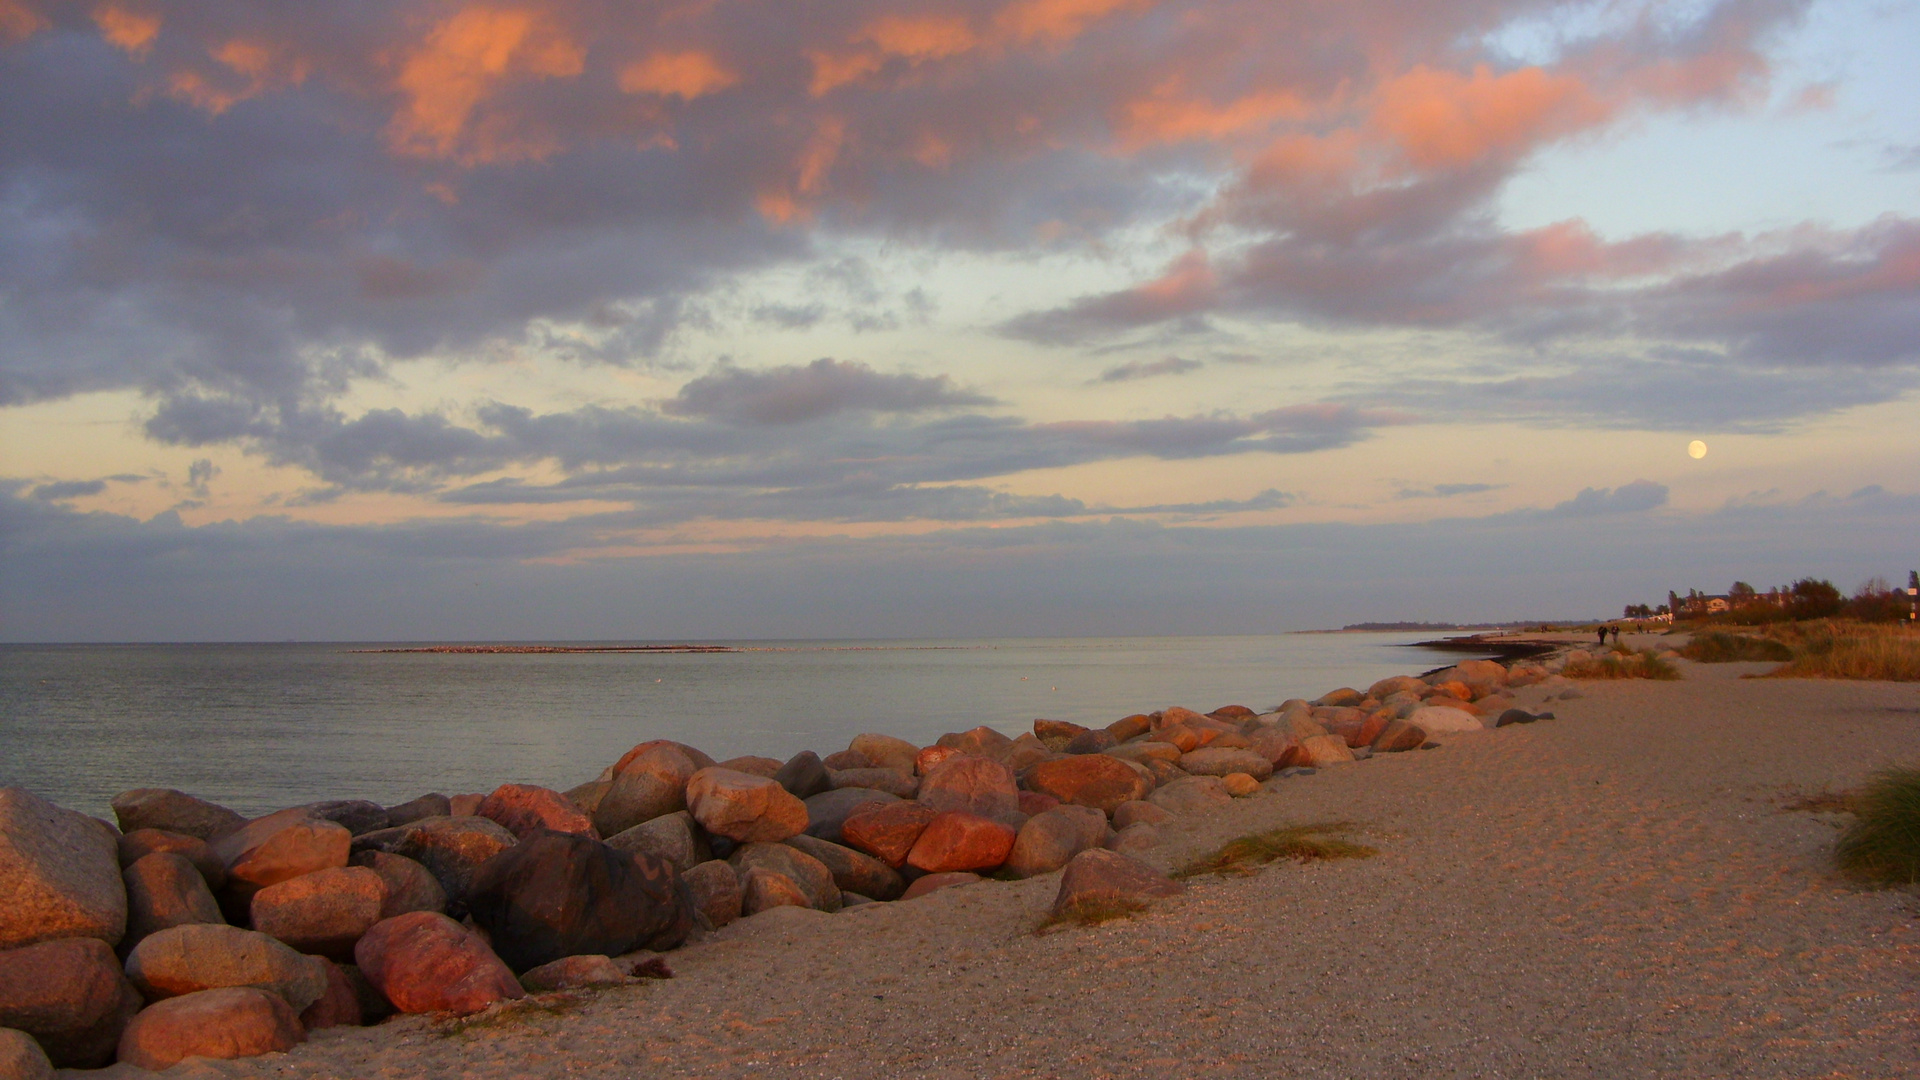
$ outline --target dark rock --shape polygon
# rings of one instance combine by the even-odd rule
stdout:
[[[144,938],[157,931],[180,925],[225,922],[219,906],[198,869],[182,855],[156,851],[136,861],[123,872],[128,904],[127,932],[121,944],[121,952],[128,952]]]
[[[801,751],[783,764],[773,776],[774,780],[795,797],[805,800],[833,789],[830,776],[826,767],[813,751]]]
[[[305,808],[311,816],[319,819],[331,821],[344,827],[354,836],[390,827],[392,823],[384,806],[365,800],[332,800],[309,804]]]
[[[232,987],[202,991],[163,1001],[143,1011],[128,1025],[120,1041],[117,1055],[122,1063],[149,1070],[162,1070],[190,1057],[233,1059],[289,1050],[306,1039],[298,1014],[276,995],[249,987]]]
[[[671,948],[684,940],[692,925],[691,898],[670,865],[651,856],[620,851],[602,842],[571,834],[539,833],[490,859],[476,874],[467,901],[475,922],[487,932],[494,951],[514,970],[522,971],[568,955],[600,953],[612,956],[642,948]]]
[[[606,840],[609,845],[623,851],[647,854],[666,861],[678,872],[683,872],[712,856],[691,812],[679,811],[640,824]]]
[[[408,1013],[448,1012],[463,1015],[475,1013],[497,1002],[524,997],[524,991],[510,970],[480,937],[442,914],[419,911],[377,923],[355,947],[358,970],[398,1011]]]
[[[1519,708],[1509,708],[1500,714],[1494,726],[1498,728],[1514,724],[1527,724],[1534,723],[1539,718],[1531,713]]]
[[[741,915],[744,893],[739,877],[727,861],[711,860],[697,865],[688,871],[684,877],[696,912],[704,918],[709,929],[718,929],[738,919]]]
[[[835,789],[854,787],[870,788],[884,791],[903,799],[911,799],[918,793],[919,779],[910,773],[883,767],[876,768],[830,771],[830,779]]]
[[[807,906],[830,913],[838,910],[840,889],[831,871],[826,865],[795,847],[780,843],[755,842],[742,845],[728,860],[740,877],[744,890],[750,894],[749,877],[753,871],[763,870],[782,876],[797,885],[806,896]]]
[[[882,901],[896,899],[905,888],[905,883],[899,874],[879,860],[851,848],[802,834],[785,840],[786,844],[818,861],[830,871],[834,883],[839,889]]]
[[[401,826],[432,817],[451,816],[451,805],[448,796],[437,793],[431,793],[386,809],[389,827]]]
[[[1060,869],[1078,852],[1102,845],[1108,833],[1107,816],[1098,809],[1086,806],[1063,805],[1035,816],[1022,825],[1005,861],[1007,870],[1023,879]]]
[[[0,1076],[10,1080],[55,1080],[54,1067],[39,1044],[27,1033],[9,1028],[0,1027]]]
[[[1116,746],[1118,742],[1110,731],[1103,729],[1094,729],[1082,733],[1068,742],[1064,748],[1066,754],[1081,755],[1099,753]]]
[[[396,1010],[392,1003],[368,980],[356,965],[336,964],[333,969],[343,976],[352,989],[358,1004],[362,1024],[374,1024],[394,1014]]]
[[[382,920],[417,911],[444,912],[448,903],[445,890],[425,866],[407,857],[377,850],[360,852],[352,856],[352,865],[369,869],[379,875],[386,889],[379,916]]]
[[[808,798],[805,802],[809,818],[806,834],[837,843],[841,842],[841,829],[848,816],[862,807],[872,803],[887,803],[900,801],[898,796],[872,788],[848,787],[825,792]]]
[[[475,874],[482,865],[499,853],[513,847],[517,841],[513,834],[493,821],[475,816],[424,819],[407,826],[391,851],[420,863],[435,877],[447,895],[449,903],[464,902]]]
[[[323,959],[328,987],[321,997],[300,1014],[301,1025],[309,1031],[342,1026],[360,1026],[365,1022],[359,995],[354,982],[342,966]]]
[[[112,1063],[115,1048],[125,1024],[143,1005],[140,995],[124,976],[112,949],[98,938],[75,938],[42,942],[0,952],[0,1028],[19,1029],[34,1038],[54,1065],[63,1068],[98,1068]]]
[[[1152,899],[1177,895],[1185,890],[1182,885],[1137,859],[1101,848],[1080,852],[1067,864],[1053,907],[1055,917],[1067,918],[1118,909],[1138,909]]]
[[[1040,719],[1033,721],[1033,733],[1038,740],[1050,750],[1065,751],[1067,745],[1073,738],[1088,731],[1087,727],[1069,722]]]
[[[244,826],[247,820],[232,810],[172,789],[135,789],[118,794],[111,803],[123,834],[150,828],[180,833],[211,842]]]
[[[871,768],[876,767],[873,761],[863,753],[853,750],[844,750],[828,755],[822,759],[822,765],[831,771]]]

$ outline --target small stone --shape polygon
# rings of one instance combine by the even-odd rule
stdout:
[[[226,895],[243,914],[254,893],[270,885],[319,870],[347,866],[353,838],[348,829],[331,821],[309,817],[304,807],[294,807],[250,821],[245,826],[213,842],[213,852],[225,862],[228,877]]]
[[[356,985],[343,966],[322,958],[328,985],[322,996],[301,1013],[299,1019],[304,1029],[310,1031],[333,1027],[350,1026],[361,1026],[365,1019]]]
[[[830,781],[836,789],[855,787],[869,788],[883,791],[903,799],[911,799],[918,793],[919,779],[910,773],[883,767],[830,771]]]
[[[1585,696],[1582,692],[1576,689],[1568,689],[1557,694],[1558,700],[1574,700],[1582,698]]]
[[[861,754],[875,767],[886,768],[909,775],[913,774],[915,762],[920,748],[904,740],[889,736],[876,734],[864,734],[854,737],[848,749]]]
[[[741,916],[744,893],[738,876],[729,864],[720,860],[712,860],[696,865],[685,873],[684,879],[690,891],[696,912],[704,917],[709,928],[719,929]]]
[[[1429,734],[1436,734],[1477,731],[1483,730],[1485,725],[1479,717],[1461,709],[1444,706],[1429,706],[1417,710],[1408,718],[1407,722],[1422,729]]]
[[[1246,773],[1231,773],[1222,778],[1225,789],[1229,795],[1235,798],[1244,798],[1255,794],[1261,790],[1259,780],[1253,775]]]
[[[477,871],[467,899],[474,922],[487,932],[494,953],[511,968],[520,972],[568,955],[600,953],[613,956],[640,948],[658,949],[676,947],[692,929],[692,912],[685,906],[675,870],[662,860],[618,850],[602,842],[572,834],[540,832],[490,860]]]
[[[363,851],[352,856],[352,865],[369,869],[380,876],[386,890],[378,918],[382,920],[417,911],[443,912],[448,904],[445,890],[427,868],[413,859],[382,851]]]
[[[831,778],[826,767],[813,751],[801,751],[779,767],[772,778],[791,794],[803,801],[832,789]]]
[[[1114,722],[1105,729],[1113,735],[1118,743],[1124,743],[1132,739],[1150,732],[1153,726],[1152,718],[1144,714],[1135,714]]]
[[[521,985],[529,992],[543,992],[597,986],[620,985],[629,981],[630,977],[609,956],[596,954],[567,956],[528,970],[520,976]]]
[[[1253,750],[1209,747],[1183,754],[1179,762],[1181,768],[1190,774],[1198,776],[1225,776],[1236,773],[1248,774],[1259,779],[1265,779],[1271,775],[1273,768],[1271,761]]]
[[[1173,820],[1174,815],[1167,810],[1148,801],[1142,800],[1134,800],[1121,804],[1112,815],[1113,828],[1122,830],[1136,823],[1159,824]]]
[[[252,928],[303,952],[342,960],[351,958],[353,946],[360,936],[381,920],[388,889],[379,873],[366,867],[347,866],[317,871],[267,887],[254,895],[251,904]]]
[[[1109,830],[1106,815],[1092,806],[1062,805],[1030,818],[1019,830],[1012,847],[1005,859],[1006,869],[1022,879],[1061,869],[1077,852],[1101,846]]]
[[[717,767],[775,780],[784,763],[777,759],[755,755],[746,755],[718,762]]]
[[[606,840],[609,845],[619,850],[635,853],[644,853],[663,860],[681,873],[711,857],[703,842],[693,816],[688,811],[679,811],[640,824]]]
[[[936,745],[922,748],[916,757],[915,766],[915,774],[924,777],[936,767],[951,758],[962,756],[962,751],[950,746]]]
[[[907,863],[917,869],[930,873],[992,869],[1005,861],[1016,839],[1015,829],[1003,823],[973,814],[949,811],[938,814],[920,834],[907,858]]]
[[[1023,782],[1028,788],[1055,797],[1064,803],[1094,807],[1108,814],[1122,803],[1145,797],[1154,785],[1127,762],[1107,754],[1087,754],[1040,763],[1027,772]]]
[[[880,860],[851,848],[802,834],[787,839],[784,843],[820,862],[830,871],[834,884],[844,892],[851,892],[882,901],[896,899],[907,885],[899,874]]]
[[[1052,910],[1055,917],[1069,917],[1115,908],[1142,908],[1150,899],[1177,895],[1185,890],[1181,884],[1134,858],[1104,849],[1094,849],[1079,853],[1067,864]]]
[[[930,873],[916,879],[901,896],[901,900],[913,900],[937,891],[956,886],[971,884],[983,880],[981,876],[973,872],[952,872]]]
[[[1009,821],[1020,815],[1019,792],[1014,774],[1007,766],[989,758],[968,754],[941,763],[922,779],[917,797],[918,802],[940,812],[953,811],[967,813],[1002,821]]]
[[[149,828],[184,834],[209,842],[242,828],[247,820],[234,811],[176,790],[168,789],[135,789],[116,795],[111,804],[123,834]]]
[[[936,811],[917,802],[900,801],[861,807],[848,817],[842,827],[842,841],[845,845],[870,855],[896,869],[903,866],[921,834],[937,815]]]
[[[740,842],[776,842],[804,831],[809,823],[805,804],[771,779],[714,767],[697,772],[688,783],[686,793],[688,808],[695,819],[708,832]]]
[[[466,1016],[497,1002],[525,996],[517,978],[481,938],[444,915],[428,912],[416,912],[380,922],[362,937],[355,950],[358,968],[373,986],[402,1013],[448,1012]]]
[[[10,1080],[55,1080],[54,1068],[47,1055],[34,1038],[24,1032],[9,1028],[0,1028],[0,1076]]]
[[[120,942],[126,930],[127,904],[118,855],[118,839],[97,821],[60,807],[18,787],[0,788],[0,950],[47,940],[84,937],[98,938],[111,946]]]
[[[429,793],[407,802],[387,808],[388,827],[397,827],[431,817],[451,816],[451,803],[447,796],[437,793]]]
[[[727,860],[741,878],[744,892],[751,871],[765,870],[779,875],[794,883],[805,894],[808,906],[831,913],[838,910],[840,888],[832,872],[825,864],[795,847],[782,843],[756,843],[746,843]]]
[[[169,853],[183,856],[199,871],[207,888],[217,892],[225,883],[225,863],[217,857],[208,843],[196,837],[157,829],[142,829],[121,836],[118,840],[118,858],[123,869],[146,855],[157,853]]]
[[[54,1066],[65,1068],[100,1068],[110,1063],[124,1025],[142,1005],[141,996],[125,977],[111,947],[97,938],[73,938],[41,942],[0,952],[0,1026],[32,1035]]]
[[[1509,708],[1500,714],[1494,726],[1498,728],[1516,724],[1527,724],[1534,723],[1538,718],[1534,714],[1518,708]]]
[[[1147,798],[1150,803],[1174,814],[1192,814],[1208,811],[1231,803],[1232,797],[1227,791],[1224,782],[1219,777],[1203,776],[1183,779],[1161,786]]]
[[[842,842],[841,831],[847,817],[862,807],[874,803],[888,803],[900,801],[899,797],[873,788],[848,787],[824,792],[804,800],[810,820],[805,834],[836,843]]]
[[[126,972],[133,984],[150,1002],[221,987],[250,986],[278,993],[297,1013],[315,1002],[326,990],[326,976],[316,961],[265,934],[224,925],[189,924],[158,931],[141,942],[127,957]]]
[[[128,951],[152,933],[175,926],[202,923],[210,924],[225,923],[220,908],[197,868],[181,855],[156,851],[136,861],[123,872],[128,904],[128,926],[121,946]]]
[[[306,1039],[298,1014],[276,995],[248,987],[229,987],[200,991],[155,1004],[134,1018],[120,1040],[118,1054],[120,1062],[149,1070],[162,1070],[190,1057],[233,1059],[287,1051]]]
[[[532,785],[504,784],[494,790],[478,808],[477,815],[494,821],[522,840],[540,829],[586,836],[598,840],[600,836],[589,817],[561,793],[547,788]]]

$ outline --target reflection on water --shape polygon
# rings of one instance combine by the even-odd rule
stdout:
[[[251,814],[322,798],[369,798],[389,805],[425,792],[485,791],[510,780],[567,788],[591,778],[638,740],[666,737],[698,745],[718,759],[750,753],[783,758],[804,748],[829,753],[864,731],[879,731],[919,742],[982,724],[1016,735],[1039,716],[1101,726],[1126,714],[1179,704],[1204,710],[1235,703],[1255,708],[1449,663],[1449,654],[1403,647],[1413,634],[1339,634],[1252,637],[792,643],[731,653],[406,654],[356,652],[353,644],[0,646],[0,784],[21,785],[71,808],[106,815],[111,795],[134,786],[177,787]]]

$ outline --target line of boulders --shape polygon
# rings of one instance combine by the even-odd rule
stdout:
[[[286,808],[254,819],[176,790],[139,788],[114,798],[115,825],[61,808],[19,788],[0,789],[0,1076],[51,1075],[51,1067],[101,1067],[116,1060],[158,1069],[189,1057],[236,1057],[289,1049],[313,1029],[375,1022],[394,1013],[469,1014],[527,994],[671,975],[658,954],[701,932],[784,905],[829,911],[914,898],[991,876],[1020,879],[1062,871],[1056,916],[1103,905],[1139,906],[1180,886],[1134,856],[1158,845],[1162,824],[1258,792],[1269,778],[1432,745],[1429,735],[1530,721],[1507,692],[1550,677],[1541,665],[1471,661],[1424,677],[1398,677],[1261,712],[1233,705],[1204,714],[1178,707],[1127,717],[1100,729],[1044,719],[1015,739],[987,727],[942,736],[930,747],[872,733],[827,756],[713,758],[687,744],[657,739],[635,746],[593,781],[566,792],[508,783],[485,795],[425,795],[396,807],[343,799]]]

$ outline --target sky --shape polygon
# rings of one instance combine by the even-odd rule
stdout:
[[[214,0],[0,0],[0,641],[811,638],[1262,633],[1371,621],[1591,618],[1688,590],[1826,577],[1845,589],[1920,567],[1920,3],[1907,0],[1604,2],[1320,0],[398,0],[376,5]]]

